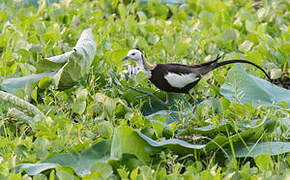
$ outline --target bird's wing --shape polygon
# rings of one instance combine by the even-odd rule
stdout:
[[[200,79],[200,75],[193,71],[192,72],[192,68],[189,66],[177,64],[166,64],[168,72],[166,73],[164,77],[167,81],[172,87],[180,88],[184,88],[187,85],[199,80]]]

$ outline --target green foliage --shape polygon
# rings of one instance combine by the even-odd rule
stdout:
[[[161,99],[165,99],[165,93],[157,91],[152,85],[148,88],[148,81],[142,72],[130,71],[134,68],[121,63],[120,59],[125,56],[129,49],[140,48],[151,62],[192,64],[205,62],[213,59],[219,54],[225,53],[223,59],[247,59],[261,66],[281,85],[287,86],[289,79],[289,4],[287,0],[269,1],[230,1],[190,0],[186,1],[166,0],[109,1],[103,0],[95,1],[77,0],[67,1],[45,0],[0,1],[0,89],[13,94],[26,101],[15,100],[1,91],[3,96],[0,100],[0,179],[116,179],[121,178],[144,179],[250,179],[271,178],[284,179],[289,176],[289,90],[277,86],[266,81],[263,73],[251,66],[238,66],[220,68],[205,76],[193,90],[194,102],[186,95],[170,93],[169,98],[171,106],[168,108],[154,100],[123,86],[127,85],[153,93]],[[40,114],[46,118],[38,116],[31,117],[27,115]],[[17,110],[15,106],[20,107],[23,111]]]
[[[230,78],[222,85],[221,90],[221,94],[231,101],[241,103],[252,103],[254,107],[256,107],[262,104],[266,104],[269,107],[273,105],[276,107],[278,106],[278,102],[282,101],[289,105],[285,107],[290,107],[290,91],[280,87],[276,86],[269,82],[265,80],[260,79],[254,76],[250,75],[245,71],[238,65],[235,65],[228,73]]]

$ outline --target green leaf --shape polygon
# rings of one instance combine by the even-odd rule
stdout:
[[[20,169],[23,169],[27,174],[31,175],[35,175],[40,173],[46,170],[51,169],[56,167],[56,164],[54,163],[43,163],[37,164],[26,163],[22,164],[19,164],[16,169],[16,171],[20,171]]]
[[[278,142],[275,141],[271,142],[264,142],[257,144],[251,145],[247,147],[236,147],[235,150],[235,156],[238,157],[256,157],[262,154],[275,155],[284,154],[290,152],[290,142]]]
[[[60,179],[65,180],[69,180],[74,179],[74,178],[73,174],[71,174],[63,170],[59,170],[61,171],[57,171],[56,174],[59,180]]]
[[[101,162],[97,162],[93,164],[91,168],[91,172],[94,173],[98,172],[101,176],[101,178],[106,179],[108,179],[110,175],[111,176],[113,174],[113,170],[111,166],[112,165],[107,164],[109,163]]]
[[[245,24],[247,31],[251,32],[255,32],[256,30],[256,25],[255,24],[248,20],[246,20]]]
[[[91,29],[85,29],[82,33],[73,50],[60,55],[44,59],[38,64],[37,68],[38,72],[49,71],[57,71],[53,78],[56,86],[62,88],[70,87],[74,85],[78,81],[86,74],[87,74],[94,58],[96,49],[96,44],[94,40]]]
[[[40,89],[47,89],[49,86],[51,82],[51,77],[44,77],[39,81],[38,86]]]
[[[16,168],[16,172],[20,172],[21,167],[26,173],[30,175],[34,175],[44,171],[48,169],[55,168],[57,164],[62,166],[66,166],[70,167],[74,170],[76,174],[82,177],[86,175],[91,173],[91,169],[94,163],[98,161],[106,161],[108,160],[110,156],[110,152],[111,144],[109,141],[103,141],[96,144],[88,149],[84,151],[80,154],[68,154],[70,153],[62,154],[56,154],[51,156],[45,160],[40,163],[36,164],[32,164],[28,163],[19,164]]]
[[[79,99],[83,101],[86,101],[86,99],[88,95],[88,93],[89,93],[87,89],[80,89],[76,92],[76,96],[78,100]]]
[[[279,47],[280,50],[284,53],[289,56],[290,54],[290,43],[286,43],[288,44],[284,44]]]
[[[37,103],[38,103],[37,96],[38,96],[37,92],[38,88],[36,87],[32,90],[31,95],[32,99]]]
[[[253,106],[256,107],[262,104],[266,104],[269,108],[272,104],[276,107],[279,107],[276,102],[284,101],[290,104],[290,91],[277,86],[263,79],[254,76],[249,74],[243,69],[241,65],[235,65],[228,73],[228,78],[222,86],[220,91],[223,96],[232,102],[237,102],[242,104],[249,103],[253,103]]]
[[[75,114],[76,113],[80,115],[83,114],[86,108],[86,101],[85,101],[81,99],[77,99],[73,104],[72,106],[72,110]]]
[[[136,156],[139,160],[146,162],[150,162],[151,158],[149,154],[154,149],[149,146],[144,139],[140,138],[136,132],[129,127],[125,126],[121,126],[121,127],[115,129],[115,130],[112,142],[112,146],[111,150],[112,152],[111,156],[115,159],[115,158],[119,158],[125,153],[132,154]]]
[[[204,145],[197,145],[191,144],[185,141],[177,139],[169,139],[164,141],[158,142],[150,138],[138,131],[136,131],[139,136],[143,139],[150,145],[153,147],[164,148],[168,148],[178,153],[183,154],[192,153],[194,149],[202,149],[206,146]]]
[[[270,155],[268,154],[261,154],[257,156],[254,159],[256,164],[259,168],[260,170],[264,172],[264,171],[269,170],[273,168],[273,163]]]
[[[224,32],[224,38],[226,42],[233,40],[235,40],[239,38],[239,33],[236,29],[232,28],[227,30]]]
[[[43,72],[45,73],[37,74],[33,74],[31,75],[18,78],[12,78],[4,80],[3,83],[0,83],[0,89],[1,89],[8,92],[12,94],[14,94],[15,89],[24,89],[26,86],[39,81],[45,77],[50,77],[54,76],[55,73],[53,72]]]
[[[211,125],[205,126],[194,128],[188,128],[180,132],[179,135],[196,134],[202,134],[206,135],[207,134],[211,134],[216,132],[225,131],[226,129],[227,124],[225,123],[221,123],[217,126]]]
[[[188,55],[187,49],[189,45],[188,43],[184,42],[177,42],[175,48],[177,57],[178,56],[184,56]]]
[[[263,60],[263,57],[261,53],[260,55],[260,52],[255,50],[253,51],[249,51],[246,56],[246,59],[254,63],[259,65],[262,64]]]
[[[246,52],[247,52],[252,48],[253,44],[251,41],[245,40],[247,41],[245,41],[241,44],[239,46],[239,50],[245,53]]]
[[[277,79],[281,77],[282,75],[282,70],[277,68],[273,69],[270,70],[271,79]]]

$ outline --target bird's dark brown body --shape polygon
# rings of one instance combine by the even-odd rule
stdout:
[[[164,91],[169,92],[184,93],[188,93],[190,89],[191,89],[198,83],[201,78],[201,75],[204,75],[204,73],[201,73],[206,71],[201,71],[203,66],[197,67],[199,66],[195,66],[176,64],[157,64],[155,68],[151,71],[151,78],[148,79],[158,88]],[[169,72],[182,75],[183,74],[196,73],[199,79],[181,88],[174,87],[170,85],[168,81],[164,78]],[[208,63],[205,64],[209,65]]]

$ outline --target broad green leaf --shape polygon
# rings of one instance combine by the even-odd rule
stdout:
[[[20,171],[20,169],[23,169],[27,174],[31,175],[35,175],[40,173],[46,170],[51,169],[56,167],[56,164],[54,163],[43,163],[37,164],[26,163],[22,164],[19,164],[16,169],[16,171]]]
[[[56,70],[60,68],[60,66],[64,64],[69,61],[70,56],[73,54],[73,51],[70,51],[63,54],[42,59],[37,65],[37,72],[55,71]]]
[[[86,74],[87,74],[90,68],[92,62],[94,58],[96,49],[96,44],[93,37],[91,29],[87,29],[82,32],[82,33],[71,55],[69,56],[69,60],[63,59],[57,59],[60,61],[67,61],[65,65],[62,68],[55,76],[55,84],[60,87],[65,87],[70,86],[74,83],[75,83]]]
[[[103,162],[97,162],[93,164],[91,168],[91,172],[94,173],[98,172],[101,176],[101,178],[108,179],[110,175],[111,176],[113,172],[112,166],[107,163]]]
[[[55,168],[57,164],[58,165],[71,167],[75,172],[78,175],[82,177],[86,175],[91,173],[91,169],[93,166],[97,161],[104,162],[108,160],[109,160],[111,148],[111,143],[108,141],[103,141],[96,144],[88,149],[83,151],[81,154],[68,154],[70,153],[62,154],[56,154],[49,157],[45,160],[39,163],[35,164],[26,163],[20,164],[16,167],[16,172],[20,172],[21,167],[26,173],[30,175],[34,175],[44,171],[48,169]]]
[[[256,157],[262,154],[275,155],[283,154],[288,153],[290,152],[290,142],[278,142],[274,141],[272,142],[263,142],[256,144],[251,145],[247,147],[239,147],[235,147],[235,156],[238,157]]]
[[[138,134],[134,130],[129,127],[125,126],[121,126],[121,127],[115,129],[115,130],[112,142],[111,153],[111,157],[114,159],[119,158],[125,153],[132,154],[136,156],[139,160],[146,162],[150,162],[151,158],[149,155],[153,149],[144,139],[140,138]]]
[[[96,48],[96,44],[94,40],[91,29],[85,29],[82,33],[73,50],[65,53],[61,55],[55,56],[48,58],[42,60],[37,66],[38,72],[49,71],[57,71],[53,78],[56,86],[62,88],[70,87],[73,85],[88,73],[90,67],[95,55]]]
[[[73,174],[67,173],[69,172],[62,170],[60,170],[56,172],[56,176],[59,178],[57,179],[68,180],[74,179],[74,178]]]
[[[266,104],[269,108],[272,104],[273,105],[278,108],[277,102],[284,101],[290,104],[290,90],[284,89],[273,84],[263,79],[254,76],[249,74],[243,69],[241,65],[235,65],[228,73],[228,78],[222,86],[220,91],[223,96],[232,102],[236,102],[244,104],[247,103],[253,103],[253,106],[256,107],[262,104]]]
[[[15,89],[24,89],[26,86],[31,84],[37,82],[46,77],[51,77],[55,75],[55,73],[53,72],[43,72],[45,73],[37,74],[33,74],[31,75],[18,78],[12,78],[4,80],[3,83],[0,83],[0,89],[1,89],[10,93],[13,94]]]
[[[43,72],[39,74],[34,74],[18,78],[13,78],[5,80],[0,85],[0,89],[4,90],[10,93],[14,93],[14,89],[23,89],[27,85],[40,81],[44,77],[53,77],[56,86],[63,88],[64,87],[70,87],[78,81],[82,77],[87,73],[94,58],[95,53],[96,49],[96,45],[94,41],[94,38],[90,29],[83,30],[83,32],[74,49],[74,50],[58,56],[55,56],[45,59],[38,64],[38,72]]]
[[[246,56],[246,59],[254,63],[259,65],[262,64],[263,60],[263,58],[262,54],[259,53],[261,52],[259,52],[255,50],[256,51],[249,51]]]

